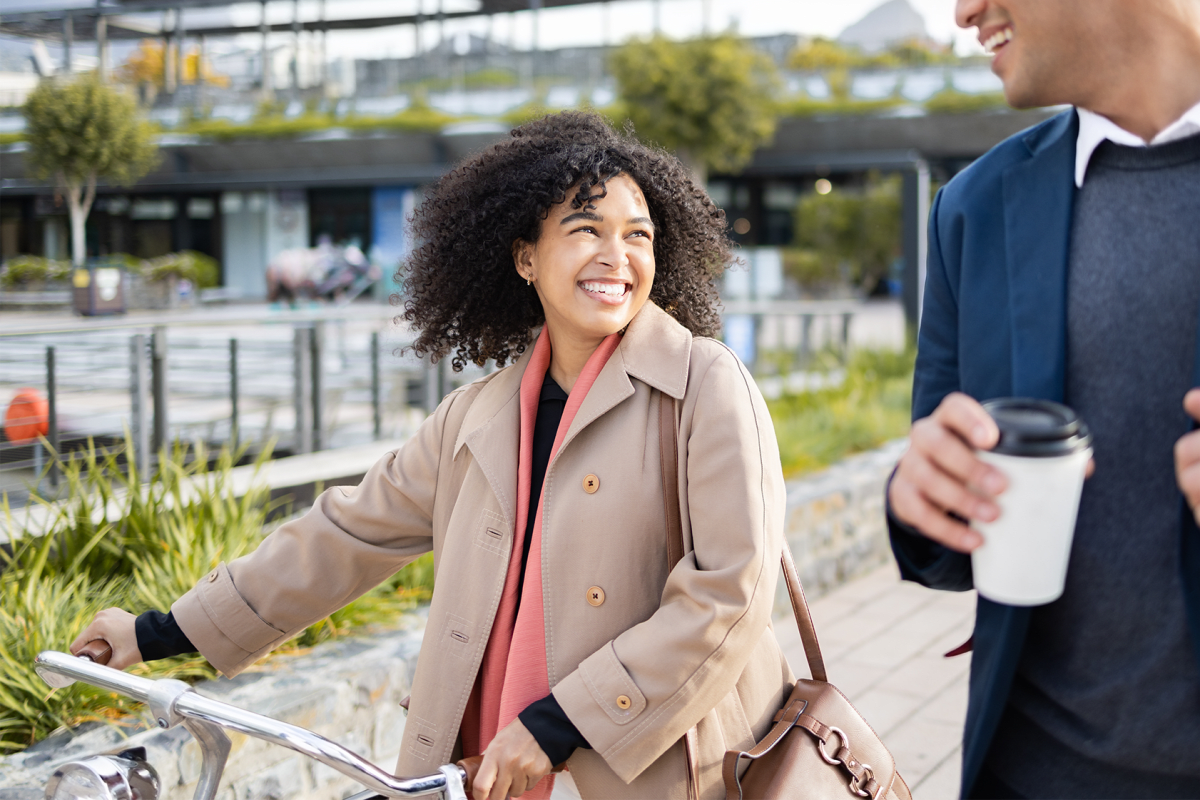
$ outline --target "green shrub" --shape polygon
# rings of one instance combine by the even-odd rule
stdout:
[[[195,251],[181,251],[145,261],[140,272],[147,281],[160,281],[172,276],[190,281],[199,289],[217,286],[219,282],[219,267],[217,261],[211,257]]]
[[[224,449],[214,457],[204,447],[178,447],[163,457],[146,483],[125,460],[126,447],[105,451],[92,446],[61,464],[67,500],[56,504],[35,495],[31,499],[49,510],[42,530],[14,532],[11,556],[0,550],[0,693],[0,751],[25,748],[61,726],[92,720],[119,720],[134,709],[132,701],[78,684],[66,690],[49,691],[32,670],[33,658],[43,649],[64,650],[98,610],[116,605],[137,612],[150,608],[163,610],[219,563],[255,550],[270,510],[269,490],[257,480],[239,497],[230,472],[242,453]],[[399,612],[430,596],[433,582],[432,555],[428,554],[346,607],[307,629],[276,652],[295,652],[351,630],[393,622]],[[214,677],[214,670],[197,654],[137,665],[133,674],[194,680]],[[10,530],[16,530],[5,498],[2,508]],[[270,455],[265,451],[256,463],[260,467]]]
[[[780,117],[840,116],[869,115],[884,112],[904,104],[902,99],[891,97],[874,100],[866,100],[847,98],[816,99],[804,97],[781,101],[778,105]]]
[[[861,350],[854,353],[845,369],[845,378],[839,385],[826,389],[785,396],[768,404],[773,419],[785,474],[789,476],[822,469],[852,454],[872,449],[906,434],[910,426],[912,374],[915,354],[911,352],[870,351]]]
[[[975,94],[967,94],[950,88],[946,88],[938,92],[925,101],[924,108],[930,114],[976,113],[985,111],[1002,110],[1011,110],[1002,92]]]
[[[0,270],[0,286],[11,289],[24,286],[36,282],[57,282],[69,279],[71,268],[70,262],[52,260],[38,256],[22,255],[7,259]]]
[[[385,131],[433,132],[461,118],[440,112],[415,101],[409,108],[389,117],[370,117],[353,115],[340,119],[328,114],[309,113],[290,119],[279,116],[263,116],[246,123],[237,123],[221,119],[200,120],[186,126],[186,132],[217,141],[229,141],[241,139],[259,139],[292,138],[335,128],[364,132]]]

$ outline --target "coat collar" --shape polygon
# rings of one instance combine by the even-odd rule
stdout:
[[[564,450],[583,429],[634,393],[633,377],[676,399],[682,399],[686,390],[692,334],[655,304],[648,302],[628,326],[621,343],[597,378],[571,424],[560,448]],[[455,443],[455,456],[466,445],[480,465],[509,520],[514,520],[520,417],[519,391],[522,378],[532,356],[532,348],[528,348],[516,362],[487,379],[465,415]]]
[[[1076,190],[1073,175],[1078,119],[1073,109],[1050,120],[1022,137],[1030,156],[1006,169],[1002,178],[1005,214],[1005,245],[1009,280],[1012,340],[1012,395],[1062,401],[1065,389],[1066,319],[1066,290],[1072,216]]]

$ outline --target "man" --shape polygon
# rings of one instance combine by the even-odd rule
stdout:
[[[1063,598],[1042,607],[1020,608],[978,599],[961,792],[968,797],[1200,797],[1200,535],[1194,514],[1200,497],[1200,432],[1191,432],[1200,411],[1200,212],[1200,0],[957,0],[958,25],[976,28],[1013,107],[1067,104],[1076,107],[1000,144],[945,186],[933,204],[925,301],[915,380],[912,440],[888,487],[892,543],[904,577],[939,589],[971,589],[970,551],[983,542],[969,522],[995,520],[1005,477],[976,458],[973,451],[994,446],[999,432],[978,401],[1005,396],[1036,397],[1068,403],[1094,432],[1094,473],[1085,485]]]

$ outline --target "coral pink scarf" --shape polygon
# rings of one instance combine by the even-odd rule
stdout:
[[[517,601],[524,533],[527,524],[532,477],[533,434],[543,381],[550,363],[551,346],[547,330],[543,327],[520,385],[520,448],[518,466],[517,509],[514,542],[501,599],[484,656],[479,684],[479,731],[470,730],[471,720],[464,720],[464,756],[483,752],[499,730],[508,725],[531,703],[550,693],[547,665],[541,563],[541,541],[543,501],[539,500],[518,610]],[[620,341],[620,333],[607,336],[587,362],[569,395],[550,454],[551,465],[583,400]],[[532,800],[548,799],[554,782],[551,774],[522,797]]]

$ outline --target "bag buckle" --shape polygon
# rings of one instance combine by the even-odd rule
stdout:
[[[828,735],[824,738],[819,740],[817,747],[818,752],[824,761],[831,766],[838,766],[842,764],[842,760],[835,755],[831,757],[826,751],[824,746],[830,737]],[[839,728],[835,726],[828,726],[829,734],[836,734],[839,738],[841,746],[835,754],[841,751],[842,749],[849,750],[849,743],[847,735]]]
[[[862,773],[859,775],[852,775],[848,785],[849,789],[855,794],[860,797],[867,798],[871,798],[871,794],[863,787],[873,780],[873,770],[870,764],[862,764]]]

